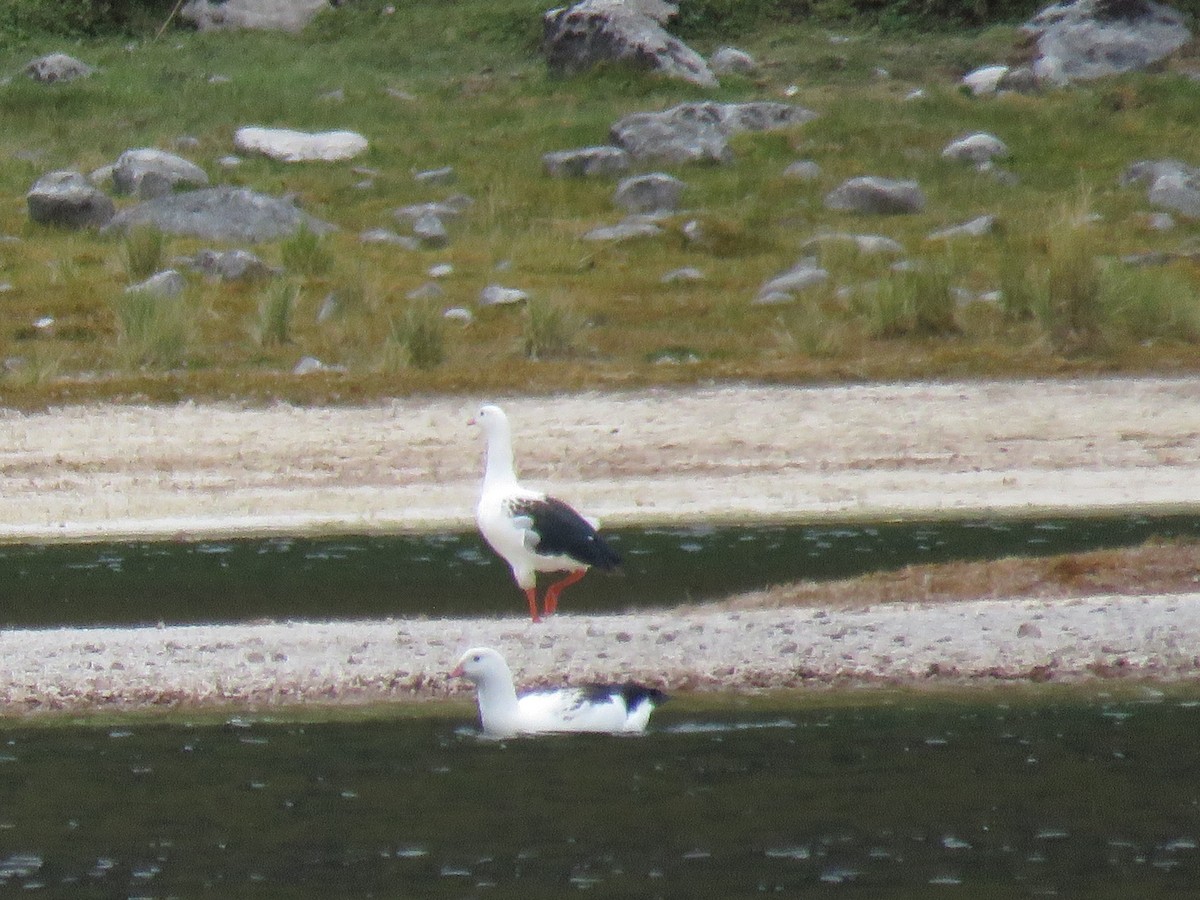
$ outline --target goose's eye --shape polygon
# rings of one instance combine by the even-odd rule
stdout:
[[[480,654],[475,654],[472,658],[473,663],[474,662],[480,662],[482,658]]]

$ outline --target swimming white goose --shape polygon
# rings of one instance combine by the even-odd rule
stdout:
[[[475,684],[483,734],[493,737],[509,737],[514,735],[565,732],[636,733],[644,731],[654,708],[668,699],[662,691],[636,684],[592,684],[584,686],[534,690],[517,696],[511,671],[501,654],[494,649],[481,647],[467,650],[451,673],[451,677],[464,677]]]
[[[536,576],[538,572],[568,572],[565,577],[551,584],[545,592],[541,614],[550,615],[556,611],[559,595],[563,589],[581,579],[589,567],[610,571],[620,566],[620,556],[597,534],[597,523],[586,519],[564,502],[540,492],[524,488],[517,481],[514,466],[511,430],[507,417],[499,406],[483,405],[472,422],[481,426],[486,439],[485,471],[480,498],[476,510],[476,521],[483,536],[492,549],[508,563],[518,586],[525,592],[532,621],[540,621],[537,599]]]

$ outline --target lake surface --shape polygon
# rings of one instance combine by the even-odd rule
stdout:
[[[667,703],[643,737],[575,736],[493,742],[475,736],[468,709],[404,716],[382,709],[350,722],[300,723],[245,719],[190,725],[146,718],[115,725],[34,726],[0,720],[0,895],[95,897],[559,897],[563,896],[729,898],[767,895],[872,898],[1084,896],[1094,898],[1193,896],[1200,877],[1200,687],[1162,693],[1129,689],[1119,698],[1092,691],[994,692],[932,700],[899,693],[829,698],[716,699]]]
[[[0,546],[0,582],[6,586],[0,622],[10,626],[177,623],[275,618],[355,618],[415,615],[456,616],[522,611],[526,606],[509,573],[474,533],[411,536],[35,545]],[[1200,537],[1200,517],[1123,517],[1100,519],[1011,520],[830,526],[787,526],[605,531],[625,560],[622,576],[593,573],[565,593],[564,608],[574,612],[609,612],[669,606],[800,579],[839,578],[916,563],[1054,553],[1137,544],[1154,535]]]

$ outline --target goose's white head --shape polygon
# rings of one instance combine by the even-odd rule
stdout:
[[[497,678],[511,680],[511,674],[507,664],[499,652],[490,648],[480,647],[467,650],[460,658],[457,665],[450,674],[451,677],[464,677],[477,685]]]
[[[484,404],[479,409],[475,416],[470,420],[470,424],[481,426],[485,434],[492,434],[498,430],[507,428],[508,422],[506,415],[499,406],[492,404]]]

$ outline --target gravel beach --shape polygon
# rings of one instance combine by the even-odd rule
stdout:
[[[612,616],[561,615],[539,626],[528,623],[512,583],[497,583],[495,617],[478,619],[239,623],[165,628],[9,630],[0,634],[0,697],[7,712],[108,709],[191,704],[242,706],[438,698],[466,687],[447,683],[446,673],[464,647],[488,643],[505,653],[523,685],[634,677],[673,690],[753,690],[853,683],[919,684],[1002,679],[1069,680],[1120,675],[1167,679],[1196,677],[1200,649],[1200,593],[1049,601],[1018,597],[946,604],[894,603],[862,609],[696,610]],[[969,382],[807,387],[726,386],[622,393],[500,398],[514,424],[518,468],[528,484],[545,486],[611,525],[677,523],[926,519],[962,516],[1200,512],[1200,378],[1114,378],[1063,381]],[[374,533],[468,528],[480,473],[481,440],[466,423],[478,402],[459,398],[412,398],[369,407],[114,406],[0,413],[0,539],[8,542],[261,534]]]

